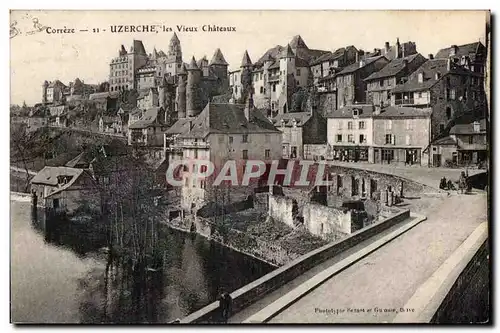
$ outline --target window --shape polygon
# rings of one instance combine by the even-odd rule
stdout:
[[[352,130],[353,128],[353,124],[350,120],[348,123],[348,130]]]
[[[242,141],[243,143],[247,143],[248,141],[248,135],[246,134],[245,133],[242,137]]]
[[[449,75],[446,79],[446,82],[447,86],[450,86],[451,82],[450,83],[450,79]]]
[[[411,119],[407,119],[406,122],[406,130],[412,130],[412,123]]]
[[[406,135],[406,145],[410,145],[410,135]]]
[[[270,158],[270,149],[266,149],[265,152],[265,158],[268,159]]]
[[[418,81],[419,83],[423,83],[423,73],[419,73],[418,76]]]
[[[365,129],[365,122],[363,121],[359,121],[359,129]]]
[[[418,92],[418,98],[422,98],[422,92]]]
[[[260,93],[263,94],[264,92],[264,87],[261,86],[260,89]]]
[[[445,125],[444,124],[440,124],[439,127],[440,132],[443,132],[445,129]]]
[[[301,72],[300,68],[297,68],[297,76],[301,76]]]
[[[385,144],[392,144],[393,140],[393,135],[391,134],[386,134],[385,137]]]
[[[203,189],[205,189],[206,185],[206,181],[205,180],[201,180],[200,183],[200,187]]]
[[[272,91],[275,92],[276,92],[276,84],[273,84],[272,87]]]
[[[473,137],[471,134],[468,138],[468,140],[469,144],[473,144],[474,142]]]
[[[343,121],[341,120],[339,120],[338,123],[338,128],[339,130],[342,129],[343,125],[342,127],[343,124]]]
[[[242,153],[242,158],[245,160],[249,159],[248,158],[248,150],[243,150]]]
[[[392,120],[386,120],[385,125],[385,129],[387,130],[391,130],[392,128]]]
[[[337,134],[336,138],[336,142],[342,142],[342,135],[341,134]]]
[[[365,143],[365,136],[362,134],[360,134],[359,137],[359,143]]]
[[[380,80],[380,87],[384,87],[384,80],[382,80],[384,79]]]
[[[451,109],[450,107],[446,107],[446,116],[448,120],[451,119]]]
[[[350,134],[348,136],[348,142],[350,143],[354,143],[354,135]]]
[[[232,144],[233,142],[233,137],[231,136],[229,136],[229,143]]]
[[[236,86],[234,86],[234,93],[237,94],[238,92],[238,87]]]
[[[450,92],[450,97],[453,101],[454,99],[455,101],[456,93],[455,89],[451,89]]]

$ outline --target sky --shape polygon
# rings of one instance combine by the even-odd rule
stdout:
[[[429,53],[436,54],[440,48],[480,41],[485,45],[485,26],[488,12],[480,11],[275,11],[79,11],[11,11],[10,19],[20,33],[10,40],[11,104],[22,104],[24,100],[29,105],[40,102],[42,83],[46,80],[51,81],[58,79],[66,84],[78,77],[86,83],[97,83],[108,80],[110,60],[118,55],[118,51],[122,43],[128,51],[134,38],[142,40],[149,54],[154,49],[167,51],[173,32],[143,33],[111,33],[110,25],[160,25],[172,28],[180,38],[184,61],[188,63],[193,55],[197,60],[205,55],[210,60],[216,48],[220,48],[231,70],[239,67],[244,51],[248,50],[251,60],[255,61],[268,49],[277,45],[285,46],[295,35],[300,34],[309,48],[333,51],[337,48],[349,45],[368,51],[378,48],[383,48],[386,41],[393,45],[398,37],[401,42],[412,41],[416,43],[417,51],[427,57]],[[75,34],[48,34],[45,30],[29,34],[34,30],[33,19],[37,19],[41,25],[55,29],[75,29]],[[234,26],[237,32],[202,32],[201,26],[214,24],[220,26]],[[177,26],[197,27],[197,32],[177,32]],[[94,34],[93,29],[100,29]]]

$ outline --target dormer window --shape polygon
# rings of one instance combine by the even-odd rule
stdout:
[[[423,83],[424,77],[423,78],[423,73],[419,73],[418,76],[418,81],[419,83]]]

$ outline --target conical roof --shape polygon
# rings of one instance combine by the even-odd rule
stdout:
[[[228,66],[228,64],[225,59],[220,49],[221,48],[217,48],[211,60],[210,65],[219,65]]]
[[[300,35],[297,35],[293,37],[290,43],[290,45],[292,49],[303,48],[308,48],[307,46]]]
[[[179,38],[178,37],[174,31],[174,33],[172,37],[170,42],[172,43],[173,42],[178,42],[176,43],[180,42]]]
[[[247,51],[245,51],[244,55],[242,60],[241,67],[245,67],[252,66],[252,63],[250,59],[249,55]]]
[[[198,70],[199,68],[196,61],[194,56],[193,56],[190,63],[188,69],[186,70]]]
[[[178,75],[186,75],[187,73],[186,65],[187,64],[183,63],[178,73]]]
[[[295,55],[292,50],[290,44],[288,44],[286,48],[282,51],[280,58],[291,58],[295,57]]]

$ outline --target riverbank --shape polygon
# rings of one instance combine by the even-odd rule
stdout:
[[[300,228],[294,229],[284,224],[274,221],[258,211],[251,209],[246,211],[227,215],[222,222],[222,217],[206,219],[190,216],[183,219],[179,217],[171,220],[164,219],[166,225],[172,228],[186,232],[191,232],[193,224],[196,232],[209,240],[214,241],[228,248],[259,260],[275,267],[280,267],[305,254],[328,243],[329,242],[314,236]]]

